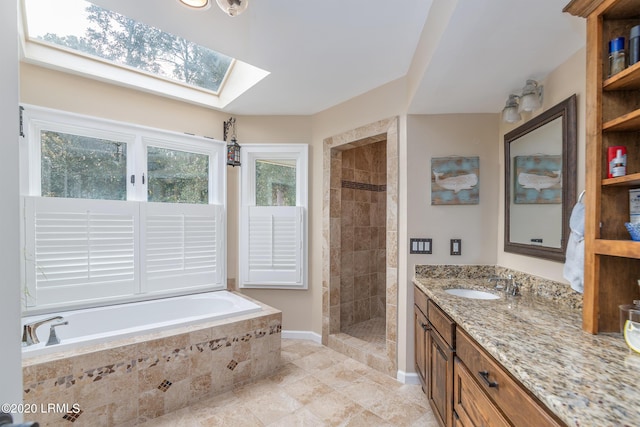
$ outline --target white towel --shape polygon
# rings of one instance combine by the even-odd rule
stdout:
[[[584,233],[585,207],[580,199],[573,208],[569,223],[571,229],[567,245],[566,258],[563,271],[564,278],[568,280],[572,289],[583,294],[584,288]]]

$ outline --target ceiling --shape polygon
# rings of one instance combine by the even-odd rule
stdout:
[[[252,0],[244,14],[233,18],[226,16],[215,4],[206,11],[189,10],[175,0],[92,0],[98,4],[269,71],[269,75],[226,107],[225,112],[243,115],[307,115],[314,114],[392,81],[408,77],[408,113],[416,114],[500,112],[509,93],[521,90],[527,78],[541,79],[585,44],[585,20],[561,13],[566,1],[550,0],[346,0]]]

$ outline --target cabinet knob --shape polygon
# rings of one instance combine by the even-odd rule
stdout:
[[[429,330],[429,326],[428,328],[427,324],[421,322],[420,324],[422,328],[424,331],[428,331]]]
[[[491,388],[496,388],[498,387],[498,383],[489,380],[489,372],[487,371],[479,371],[478,373],[481,378],[486,385]]]

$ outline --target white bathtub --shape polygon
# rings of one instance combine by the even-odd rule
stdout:
[[[140,302],[32,316],[22,318],[22,325],[58,315],[65,319],[52,322],[53,324],[68,320],[68,325],[62,325],[55,328],[60,344],[46,346],[50,331],[50,323],[42,325],[36,331],[40,343],[28,346],[22,348],[23,357],[29,357],[77,348],[175,327],[191,325],[201,322],[211,321],[261,311],[260,306],[236,294],[225,291],[212,292]]]

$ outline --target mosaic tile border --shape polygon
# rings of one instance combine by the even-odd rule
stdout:
[[[98,416],[102,425],[117,425],[148,420],[273,373],[280,364],[282,316],[276,309],[263,315],[194,330],[149,341],[30,365],[23,368],[24,383],[23,402],[39,405],[50,403],[62,405],[75,403],[83,412],[70,414],[41,413],[40,425],[59,425],[62,419],[84,426],[84,421],[78,419],[80,413],[88,421],[95,421]],[[91,366],[93,361],[121,358],[109,363]]]
[[[385,184],[381,185],[364,183],[352,181],[342,180],[341,183],[342,188],[357,189],[375,192],[387,192],[387,185]]]

